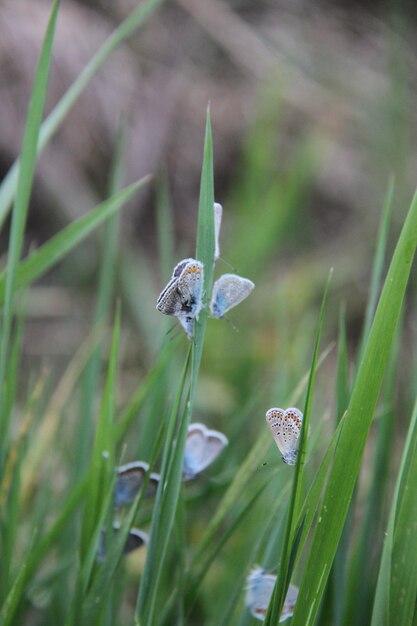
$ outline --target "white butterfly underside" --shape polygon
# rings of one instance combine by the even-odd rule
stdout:
[[[194,423],[189,426],[188,430],[184,456],[183,471],[184,480],[190,480],[194,478],[211,464],[219,455],[228,443],[228,440],[223,433],[213,430],[209,430],[204,424]]]
[[[236,306],[246,298],[251,293],[255,286],[253,282],[248,279],[242,277],[234,274],[224,274],[214,283],[210,307],[211,315],[216,318],[222,318],[226,312]]]
[[[223,209],[221,204],[214,202],[214,218],[215,240],[215,248],[214,259],[217,260],[220,255],[219,238],[221,226]]]
[[[274,438],[276,444],[281,453],[283,461],[289,465],[296,465],[298,450],[298,442],[302,424],[303,414],[296,407],[291,407],[285,410],[278,408],[270,408],[266,414],[266,420]]]
[[[149,467],[148,463],[141,461],[136,461],[117,467],[117,476],[115,485],[114,504],[116,508],[130,504],[135,500],[142,487],[146,475],[149,471]],[[160,480],[160,475],[157,473],[150,473],[148,484],[146,489],[145,496],[150,496],[155,494]]]
[[[157,300],[156,309],[166,315],[171,315],[176,316],[189,337],[192,337],[194,333],[194,320],[197,319],[202,307],[202,302],[204,278],[204,271],[203,264],[195,259],[190,258],[180,261],[175,267],[170,281],[162,291]]]
[[[251,572],[247,578],[246,597],[245,604],[255,618],[263,621],[266,615],[268,607],[273,591],[276,580],[276,576],[268,573],[262,568],[256,566]],[[280,623],[291,617],[293,614],[299,590],[294,585],[290,585],[287,594],[281,614],[280,619]]]

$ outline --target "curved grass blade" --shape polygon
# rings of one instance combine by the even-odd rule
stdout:
[[[413,200],[398,242],[394,254],[383,289],[353,390],[346,418],[337,449],[319,515],[319,522],[316,526],[304,575],[301,584],[299,597],[293,618],[293,626],[312,626],[317,613],[344,524],[359,471],[368,433],[372,420],[402,305],[417,242],[417,193]]]
[[[36,163],[36,149],[38,141],[40,126],[45,103],[56,23],[60,0],[55,0],[52,6],[49,20],[37,66],[26,120],[22,149],[21,165],[19,175],[16,179],[17,191],[13,210],[8,252],[8,258],[4,281],[4,303],[0,339],[0,471],[3,464],[8,437],[10,414],[5,411],[4,389],[12,321],[13,315],[13,304],[18,265],[22,249],[26,220]]]
[[[171,531],[174,523],[182,481],[182,472],[184,452],[187,431],[193,409],[198,380],[208,313],[204,306],[195,325],[195,335],[191,350],[191,363],[190,386],[186,406],[181,415],[179,414],[180,402],[183,394],[188,364],[187,359],[170,422],[165,446],[161,476],[162,489],[159,488],[153,516],[150,542],[136,610],[136,621],[142,625],[153,626],[157,618],[155,614],[161,573],[164,565]],[[201,178],[196,253],[196,258],[204,263],[204,291],[203,299],[205,306],[210,295],[213,280],[214,250],[214,211],[213,153],[210,114],[207,110],[203,160]],[[177,425],[177,433],[174,441],[175,425]]]
[[[417,534],[415,528],[415,523],[417,512],[415,493],[417,470],[417,401],[414,406],[397,480],[382,556],[372,618],[372,625],[391,626],[398,624],[415,624],[414,615],[417,593],[417,568],[415,556],[417,548]]]
[[[320,343],[327,301],[333,270],[330,270],[322,301],[314,347],[311,367],[306,397],[305,406],[299,442],[299,448],[287,518],[281,557],[279,563],[279,569],[272,596],[264,622],[266,626],[271,626],[278,623],[280,618],[285,599],[290,582],[291,576],[304,525],[304,520],[297,528],[297,519],[299,515],[303,487],[305,458],[315,379],[318,361]]]
[[[176,427],[178,421],[185,422],[184,418],[185,410],[180,417],[181,403],[183,398],[189,366],[190,354],[190,349],[187,355],[179,382],[176,396],[168,423],[162,463],[160,485],[157,494],[152,519],[151,533],[144,570],[139,591],[136,612],[136,623],[149,625],[153,624],[156,600],[159,589],[159,582],[175,516],[182,479],[182,466],[183,456],[180,447],[184,439],[184,446],[186,432],[181,432],[181,425]],[[173,440],[178,430],[177,441]]]
[[[377,237],[377,243],[376,250],[373,262],[372,275],[369,296],[365,313],[365,317],[362,331],[362,335],[358,352],[357,364],[361,360],[366,341],[368,337],[378,301],[378,294],[381,286],[388,234],[389,227],[392,209],[394,190],[394,181],[392,176],[389,181]]]
[[[48,271],[72,249],[104,221],[111,216],[136,193],[136,191],[150,180],[150,176],[146,176],[139,181],[125,188],[100,204],[86,215],[74,221],[62,230],[37,250],[30,254],[28,258],[21,262],[17,268],[13,287],[15,291],[27,286]],[[6,295],[6,277],[3,272],[0,276],[0,303],[4,302]]]
[[[78,77],[42,124],[37,145],[37,154],[40,154],[63,121],[68,113],[88,84],[91,79],[114,51],[119,46],[138,29],[164,0],[147,0],[135,9],[118,27],[105,42],[84,68]],[[21,160],[17,159],[4,179],[0,187],[0,227],[4,223],[16,192]]]

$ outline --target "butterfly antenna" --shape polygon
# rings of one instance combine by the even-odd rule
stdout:
[[[227,321],[234,331],[235,332],[240,332],[240,330],[228,317],[224,316],[223,315],[223,319],[225,319]]]
[[[221,261],[231,269],[234,273],[238,273],[238,270],[231,264],[222,257],[220,255],[217,259]]]

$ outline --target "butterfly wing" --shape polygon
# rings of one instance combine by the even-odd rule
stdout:
[[[289,618],[293,615],[298,595],[299,589],[295,586],[290,584],[287,593],[287,595],[285,599],[283,608],[281,613],[280,622],[282,622]]]
[[[209,430],[202,424],[195,423],[190,425],[188,430],[185,450],[183,474],[185,480],[190,480],[214,462],[223,449],[228,443],[227,438],[222,433],[213,430]]]
[[[160,294],[157,300],[156,306],[157,310],[166,315],[176,315],[181,312],[182,308],[182,302],[181,297],[178,291],[178,278],[172,278]]]
[[[250,610],[252,616],[260,620],[264,620],[273,591],[276,579],[276,576],[267,573],[261,568],[255,568],[250,574],[247,579],[247,588],[245,604]]]
[[[217,203],[214,203],[214,218],[215,240],[215,248],[214,259],[217,260],[220,255],[219,238],[221,226],[223,209],[221,204]]]
[[[197,319],[202,306],[202,301],[204,278],[204,271],[202,263],[193,259],[190,259],[183,268],[178,278],[177,287],[181,299],[182,305],[181,312],[188,314],[189,317]]]
[[[142,487],[146,474],[149,470],[149,464],[139,461],[120,466],[117,470],[117,475],[115,487],[114,504],[116,508],[129,504],[134,501]],[[160,475],[156,473],[151,473],[145,495],[148,496],[154,495],[159,483]]]
[[[196,265],[201,266],[203,265],[190,257],[181,261],[175,266],[171,279],[158,297],[156,308],[165,315],[178,315],[189,310],[192,304],[190,301],[192,297],[189,292],[193,290],[193,281],[190,275],[193,276],[192,269]]]
[[[246,298],[251,292],[255,286],[253,282],[247,279],[234,274],[224,274],[214,283],[212,298],[210,308],[212,316],[216,318],[222,318],[227,311],[236,306]]]
[[[135,528],[131,528],[127,537],[125,545],[123,550],[123,554],[126,555],[148,543],[148,535],[144,532],[140,530]]]
[[[189,339],[191,339],[194,335],[194,318],[193,318],[186,314],[182,313],[181,313],[176,316],[181,325],[185,331]]]

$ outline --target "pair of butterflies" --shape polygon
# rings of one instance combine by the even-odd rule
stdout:
[[[183,477],[185,481],[192,480],[205,469],[214,462],[228,443],[228,439],[223,433],[213,430],[209,430],[204,424],[194,423],[189,426],[187,436],[183,465]],[[149,465],[141,460],[120,466],[117,470],[117,474],[114,497],[114,504],[116,508],[132,503],[137,496],[149,471]],[[150,473],[145,495],[150,496],[155,494],[161,478],[159,473]]]
[[[303,415],[298,408],[292,407],[285,410],[278,408],[272,408],[267,411],[266,416],[266,420],[277,446],[281,453],[283,461],[289,465],[295,465],[297,461],[299,437],[302,425]]]
[[[276,576],[268,573],[263,568],[257,567],[252,570],[247,578],[246,596],[245,605],[250,611],[253,617],[263,621],[266,615],[267,611],[272,595],[276,580]],[[293,615],[298,594],[298,588],[290,584],[279,621],[283,622]]]
[[[190,339],[194,336],[194,320],[197,319],[202,307],[204,276],[204,267],[200,261],[191,258],[180,261],[174,269],[171,279],[158,297],[156,309],[164,314],[176,316]],[[235,274],[224,274],[214,283],[210,308],[211,315],[218,319],[222,318],[226,312],[240,303],[250,294],[254,287],[254,282]]]
[[[171,279],[158,297],[156,308],[164,314],[176,316],[189,338],[194,336],[194,320],[197,319],[202,307],[204,276],[204,264],[190,257],[179,262],[174,269]],[[224,274],[214,283],[210,308],[211,316],[219,319],[223,317],[226,312],[241,302],[250,294],[254,287],[254,283],[248,279],[239,276],[235,274]],[[223,209],[219,203],[214,203],[215,250],[214,259],[218,259],[220,254],[219,239]]]

